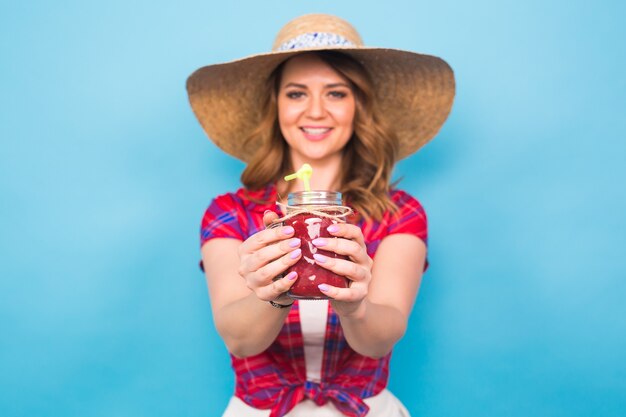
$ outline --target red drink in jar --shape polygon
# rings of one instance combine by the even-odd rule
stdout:
[[[285,220],[284,225],[294,227],[294,237],[301,239],[302,256],[298,262],[285,272],[297,271],[298,277],[288,292],[289,297],[300,299],[329,299],[319,290],[318,285],[323,283],[341,288],[348,288],[349,280],[315,263],[313,254],[317,253],[331,258],[346,259],[348,257],[318,248],[311,242],[317,238],[334,238],[327,230],[330,225],[338,223],[337,216],[341,217],[342,211],[338,208],[334,211],[332,206],[342,206],[341,193],[337,192],[317,191],[300,192],[290,193],[288,199],[288,208],[287,215],[296,213],[295,215]]]

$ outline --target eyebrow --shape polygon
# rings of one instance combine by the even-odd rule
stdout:
[[[334,83],[332,84],[328,84],[323,87],[328,88],[344,87],[349,88],[351,87],[346,83]],[[307,85],[290,82],[285,85],[284,88],[291,87],[306,89],[308,87],[306,86]]]

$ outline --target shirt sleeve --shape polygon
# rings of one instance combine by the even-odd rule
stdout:
[[[425,211],[419,201],[406,192],[398,190],[392,197],[392,201],[397,205],[398,209],[392,216],[388,226],[388,235],[398,233],[404,233],[416,236],[423,241],[428,248],[428,236],[427,219]],[[424,271],[428,270],[429,264],[428,257],[425,261]]]
[[[241,203],[234,194],[225,194],[214,198],[205,212],[201,222],[200,233],[200,246],[214,238],[233,238],[243,241],[245,238],[240,220],[240,216],[243,210]],[[199,260],[199,268],[204,272],[204,265],[202,260]]]
[[[233,194],[224,194],[212,200],[202,219],[200,233],[200,242],[201,246],[209,240],[215,238],[232,238],[242,240],[246,238],[242,228],[240,216],[243,210],[241,203]]]
[[[398,209],[391,217],[388,227],[388,234],[401,233],[405,233],[415,235],[427,244],[428,237],[427,224],[427,218],[424,209],[417,199],[405,192],[397,190],[392,199]]]

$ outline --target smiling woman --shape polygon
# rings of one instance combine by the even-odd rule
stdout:
[[[333,178],[329,179],[357,211],[367,215],[378,216],[388,209],[393,208],[389,198],[389,185],[392,169],[398,155],[398,139],[394,131],[390,129],[378,110],[372,81],[366,69],[349,55],[336,51],[321,50],[297,55],[280,64],[268,77],[263,119],[248,139],[247,143],[260,144],[257,152],[251,159],[242,175],[242,183],[249,189],[259,189],[285,175],[295,167],[316,158],[309,154],[310,159],[304,159],[296,150],[295,138],[306,133],[305,143],[327,138],[324,130],[312,130],[323,126],[319,120],[328,121],[335,124],[331,139],[316,147],[320,152],[332,150],[333,145],[341,145],[340,154],[335,153],[334,164],[342,179],[340,185]],[[309,89],[316,88],[317,92],[307,90],[307,86],[301,83],[303,79],[310,84]],[[316,160],[316,167],[333,160]],[[278,189],[280,194],[285,195],[290,189]],[[292,127],[292,134],[288,134],[289,123],[295,123]],[[316,180],[324,172],[316,171]],[[360,170],[353,170],[352,166],[359,166]],[[288,77],[301,77],[292,81]],[[298,123],[309,123],[309,127]]]
[[[453,71],[440,59],[411,52],[363,47],[358,33],[347,22],[329,15],[306,15],[287,24],[278,35],[273,52],[229,63],[201,68],[187,80],[191,106],[210,137],[219,147],[248,163],[242,175],[243,189],[215,198],[203,216],[201,228],[201,251],[215,325],[231,354],[237,389],[223,416],[363,416],[400,417],[410,415],[401,402],[386,389],[391,349],[404,333],[426,266],[427,223],[423,208],[414,197],[389,185],[395,161],[416,151],[436,134],[449,113],[454,93]],[[286,182],[284,176],[307,162],[315,172],[309,183],[320,194],[343,194],[346,204],[358,212],[345,221],[334,216],[325,218],[324,235],[317,233],[309,241],[292,226],[277,224],[287,193],[302,191],[302,184]],[[292,299],[287,291],[302,278],[319,289],[325,300]],[[346,288],[313,280],[327,272],[339,275]],[[300,278],[294,265],[302,259],[315,271]],[[323,222],[308,215],[309,221]]]

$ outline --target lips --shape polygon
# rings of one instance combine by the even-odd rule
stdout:
[[[321,140],[325,138],[329,135],[333,128],[327,127],[300,127],[301,131],[303,132],[305,137],[310,140]]]

